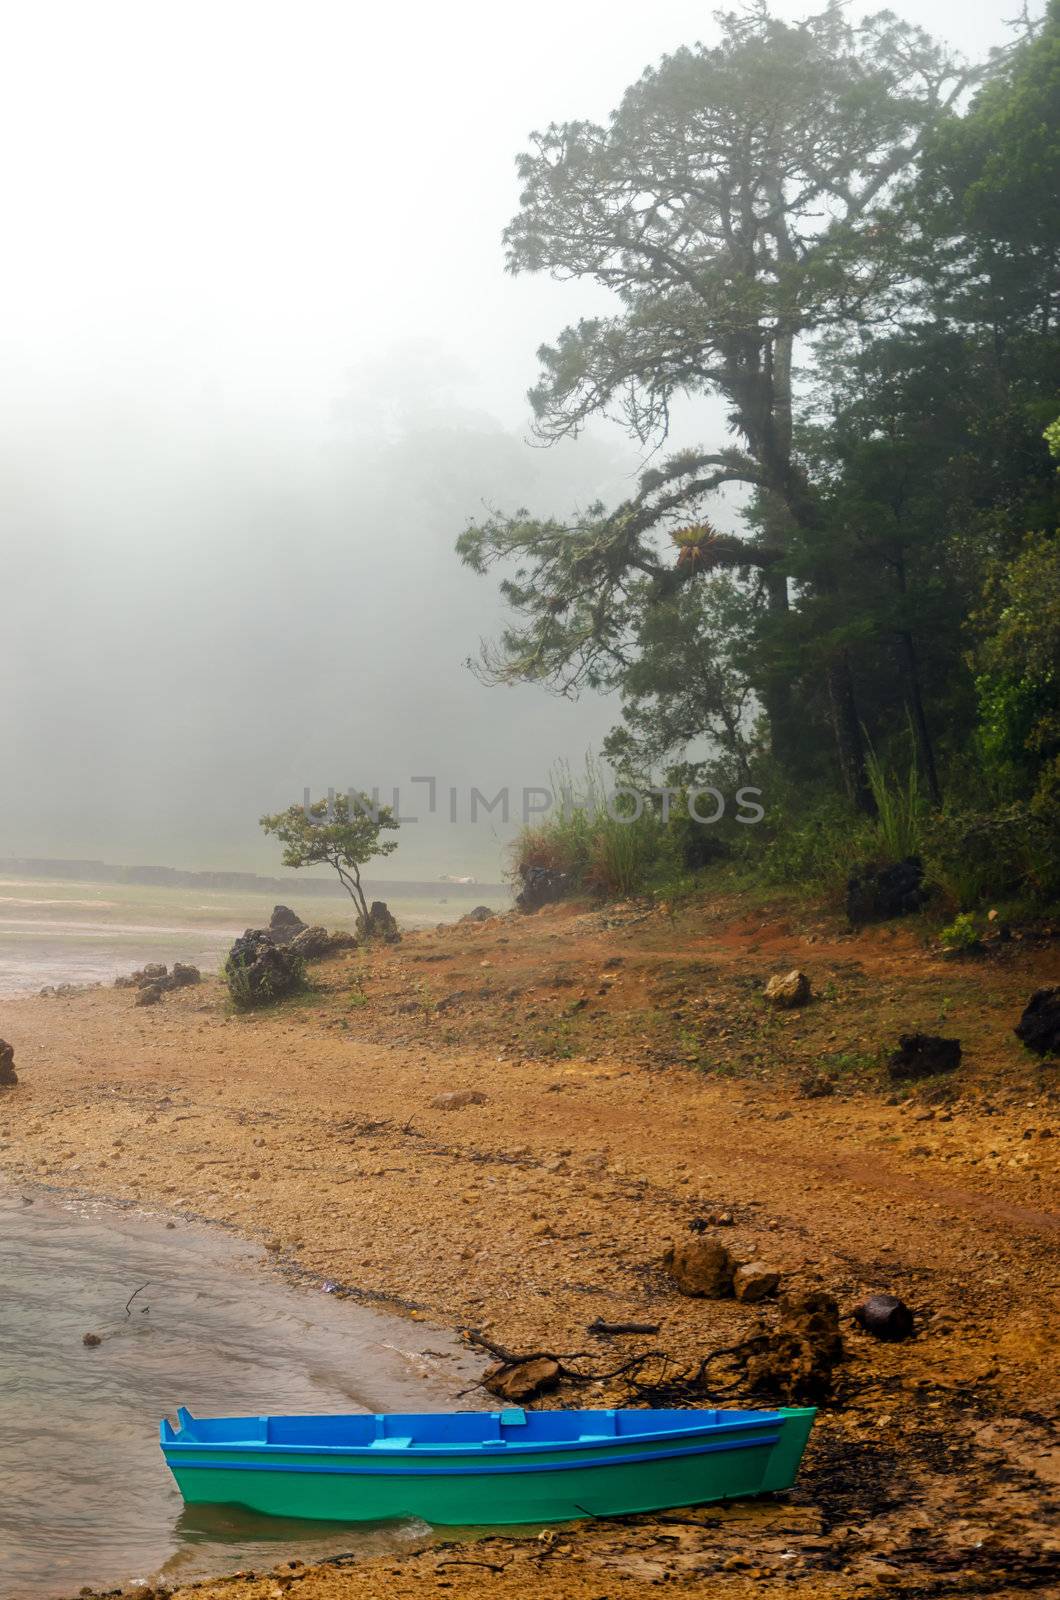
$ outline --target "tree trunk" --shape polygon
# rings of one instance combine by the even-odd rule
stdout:
[[[796,765],[797,745],[791,686],[786,676],[775,673],[764,689],[762,699],[769,725],[771,753],[783,770],[793,771]],[[789,609],[788,579],[784,572],[774,569],[766,572],[766,588],[769,611],[776,617],[784,617]]]
[[[877,808],[867,777],[865,744],[856,701],[851,665],[848,652],[844,647],[831,661],[828,668],[828,687],[841,776],[848,798],[864,815],[876,817]]]
[[[922,697],[918,661],[912,635],[904,630],[900,635],[909,678],[909,701],[922,763],[933,805],[937,808],[941,806],[942,800],[933,745]]]

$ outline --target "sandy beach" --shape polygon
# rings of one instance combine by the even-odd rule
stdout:
[[[852,937],[827,913],[729,902],[708,910],[560,910],[407,934],[400,944],[350,952],[313,967],[312,991],[268,1013],[234,1014],[215,980],[140,1009],[127,989],[0,1002],[0,1034],[14,1045],[20,1084],[0,1098],[0,1180],[8,1185],[111,1197],[229,1226],[265,1245],[292,1278],[407,1314],[426,1349],[434,1329],[469,1330],[512,1352],[556,1351],[576,1375],[536,1404],[638,1404],[627,1365],[641,1384],[671,1381],[777,1318],[776,1304],[683,1296],[662,1263],[665,1250],[698,1229],[719,1237],[739,1260],[770,1263],[786,1288],[822,1287],[838,1300],[846,1354],[794,1491],[772,1500],[563,1527],[521,1537],[438,1543],[404,1559],[243,1574],[196,1587],[199,1600],[420,1595],[441,1588],[477,1595],[641,1596],[661,1584],[699,1594],[1046,1594],[1057,1578],[1056,1287],[1057,1069],[1028,1056],[1011,1032],[1031,989],[1060,979],[1060,942],[1040,929],[976,961],[944,961],[917,936],[889,928]],[[880,1053],[913,1027],[961,1037],[965,1057],[958,1073],[895,1092],[879,1068]],[[915,1310],[916,1337],[888,1346],[860,1331],[849,1312],[870,1291],[897,1293]],[[761,998],[766,978],[795,966],[809,974],[816,999],[798,1011],[774,1012]],[[595,1320],[657,1325],[651,1336],[590,1334]],[[474,1097],[452,1109],[431,1102],[457,1090]]]

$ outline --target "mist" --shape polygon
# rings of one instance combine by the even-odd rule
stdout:
[[[661,54],[712,32],[700,5],[547,4],[516,13],[476,4],[371,13],[345,5],[41,5],[7,17],[0,69],[6,233],[0,456],[3,622],[0,638],[0,853],[271,870],[278,864],[256,818],[327,786],[402,787],[403,810],[427,808],[407,780],[425,774],[465,795],[542,784],[559,759],[578,765],[617,719],[617,705],[589,695],[569,704],[534,688],[485,689],[465,664],[504,616],[495,585],[462,569],[452,545],[465,522],[494,504],[544,514],[627,493],[641,459],[620,432],[597,427],[576,443],[544,451],[530,441],[525,391],[536,375],[536,345],[602,303],[588,288],[504,275],[500,234],[519,200],[513,160],[531,128],[570,117],[604,118],[627,84]],[[437,814],[403,829],[393,875],[496,874],[507,832],[497,820],[451,826],[443,799]],[[996,0],[918,5],[917,20],[974,56],[1006,37]],[[725,425],[717,410],[702,404],[675,419],[678,438]]]

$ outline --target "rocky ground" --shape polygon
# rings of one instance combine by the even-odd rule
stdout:
[[[406,1309],[429,1350],[431,1325],[463,1328],[484,1345],[563,1356],[563,1383],[535,1404],[658,1403],[669,1395],[731,1404],[748,1396],[748,1369],[723,1357],[707,1366],[701,1391],[688,1386],[705,1357],[776,1328],[780,1303],[682,1295],[670,1269],[690,1242],[708,1241],[780,1275],[780,1295],[822,1291],[838,1301],[845,1352],[794,1491],[782,1498],[432,1546],[401,1561],[287,1569],[198,1586],[198,1600],[272,1597],[292,1589],[300,1600],[416,1595],[449,1588],[468,1596],[638,1596],[661,1583],[705,1595],[1007,1595],[1060,1592],[1056,1354],[1058,1065],[1039,1064],[1011,1033],[1031,989],[1060,981],[1060,939],[1041,929],[959,962],[943,959],[913,923],[850,934],[828,913],[734,901],[708,909],[549,910],[409,935],[399,944],[339,953],[313,967],[313,990],[267,1013],[234,1014],[216,982],[179,990],[146,1009],[120,989],[0,1004],[0,1034],[15,1046],[19,1085],[0,1094],[0,1180],[145,1202],[233,1226],[264,1242],[289,1273]],[[919,1030],[961,1039],[961,1067],[931,1080],[894,1084],[883,1065],[899,1034]],[[868,1292],[899,1294],[916,1312],[913,1338],[887,1345],[862,1332],[850,1313]],[[769,978],[797,966],[810,977],[813,999],[778,1010],[763,995]],[[650,1324],[653,1334],[591,1334],[595,1321]]]

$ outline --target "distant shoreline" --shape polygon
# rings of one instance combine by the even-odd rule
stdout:
[[[99,860],[69,860],[45,858],[10,858],[0,861],[0,878],[17,875],[81,882],[148,885],[153,886],[333,897],[342,898],[346,892],[337,880],[292,873],[286,877],[263,876],[245,872],[176,869],[157,865],[115,866]],[[442,895],[482,901],[486,897],[510,897],[510,887],[498,882],[456,882],[448,880],[390,880],[365,878],[364,885],[367,896],[376,898]]]

